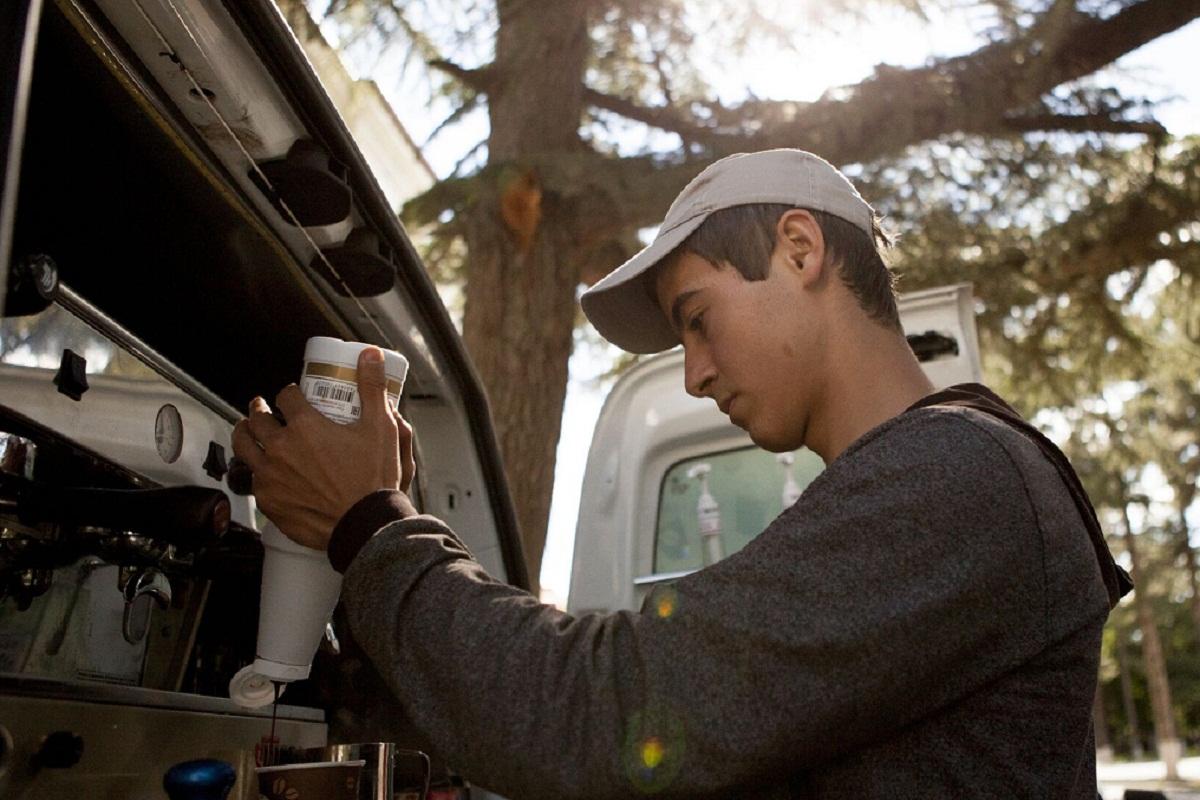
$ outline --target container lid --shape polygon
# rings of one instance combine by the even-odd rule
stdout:
[[[256,671],[255,665],[251,664],[238,671],[230,681],[229,688],[230,698],[239,705],[245,708],[259,708],[270,704],[276,700],[275,685],[270,678]],[[281,695],[288,684],[282,682],[279,691]]]
[[[304,355],[304,361],[344,365],[356,368],[359,351],[370,345],[359,342],[348,342],[333,337],[315,336],[308,339]],[[398,352],[381,347],[384,353],[385,371],[388,377],[403,383],[408,369],[408,360]]]

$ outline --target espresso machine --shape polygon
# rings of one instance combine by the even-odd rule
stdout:
[[[330,620],[341,582],[323,554],[291,543],[255,510],[246,471],[223,449],[240,414],[60,281],[38,311],[0,319],[0,345],[31,327],[42,335],[24,337],[25,356],[0,355],[0,766],[0,796],[27,800],[86,796],[163,798],[169,786],[186,798],[259,800],[259,769],[287,770],[353,765],[358,788],[355,800],[426,797],[432,770],[427,755],[389,742],[332,744],[321,687],[309,679],[319,642],[329,672],[337,673],[340,648]],[[272,680],[305,684],[297,705],[277,704]],[[208,775],[210,794],[196,794],[199,777]],[[467,788],[448,788],[462,798]]]

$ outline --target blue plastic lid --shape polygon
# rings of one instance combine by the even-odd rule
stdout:
[[[179,763],[171,767],[164,776],[163,785],[170,800],[225,800],[237,777],[236,772],[230,763],[214,759],[198,759]]]

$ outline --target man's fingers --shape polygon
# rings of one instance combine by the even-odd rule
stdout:
[[[269,407],[261,397],[255,397],[250,405],[248,418],[245,422],[251,436],[254,440],[265,447],[273,436],[277,434],[281,427],[278,420],[271,413]]]
[[[359,394],[362,407],[362,419],[375,419],[388,414],[387,382],[383,352],[378,347],[368,346],[360,352],[357,365],[357,377]]]
[[[398,427],[398,439],[401,461],[400,491],[408,494],[416,470],[413,444],[412,427],[401,417],[397,417]]]
[[[252,471],[257,467],[262,465],[263,459],[263,453],[250,431],[247,420],[243,419],[236,424],[232,432],[231,443],[235,455],[247,464]]]
[[[313,415],[320,416],[320,413],[316,411],[296,384],[289,384],[276,395],[276,406],[287,420],[297,421],[306,416]]]

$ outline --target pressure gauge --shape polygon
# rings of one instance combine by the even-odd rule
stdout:
[[[156,417],[154,434],[157,451],[165,463],[169,464],[173,463],[180,457],[183,446],[183,425],[180,413],[173,404],[165,404],[160,409]]]

